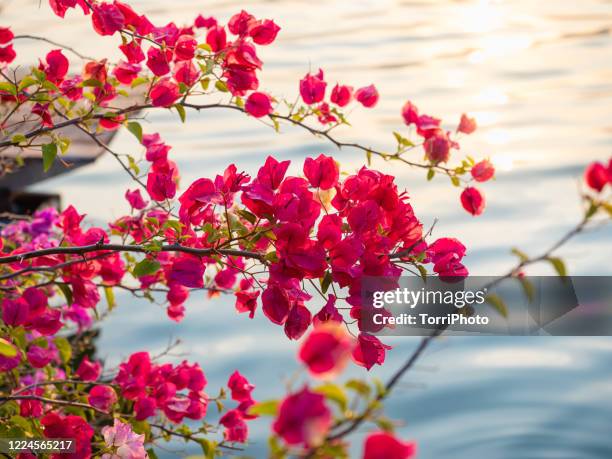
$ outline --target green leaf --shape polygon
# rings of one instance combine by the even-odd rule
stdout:
[[[18,86],[19,90],[20,91],[32,85],[37,84],[37,80],[30,76],[25,76],[21,81]]]
[[[0,82],[0,91],[4,91],[9,93],[13,95],[17,95],[17,89],[14,84],[13,84],[9,82]]]
[[[180,104],[175,104],[174,107],[177,111],[182,122],[185,123],[186,117],[186,112],[184,107]]]
[[[131,88],[134,88],[147,82],[148,82],[148,79],[144,77],[136,77],[131,83]]]
[[[527,278],[523,277],[517,277],[520,282],[523,288],[525,294],[529,301],[531,302],[534,300],[535,296],[535,289],[533,285]]]
[[[17,354],[17,349],[8,341],[2,338],[0,338],[0,354],[6,357],[11,358],[16,356]]]
[[[218,79],[215,83],[215,87],[218,91],[223,92],[228,92],[228,90],[227,86],[223,81],[219,80]]]
[[[132,133],[138,140],[141,144],[142,143],[143,131],[142,127],[139,122],[131,121],[127,123],[127,127],[128,131]]]
[[[104,291],[107,304],[109,310],[112,310],[116,305],[115,297],[113,289],[110,287],[104,287]]]
[[[57,155],[57,146],[55,143],[53,143],[42,145],[43,167],[44,172],[48,171],[53,163]]]
[[[256,223],[257,218],[255,215],[248,211],[243,209],[239,210],[237,210],[236,213],[252,224]]]
[[[143,259],[143,260],[136,264],[132,272],[135,277],[141,277],[147,275],[153,274],[160,269],[160,264],[158,261],[147,258]]]
[[[591,201],[590,205],[585,214],[585,218],[588,219],[590,218],[598,212],[599,207],[595,202]]]
[[[512,248],[511,253],[517,256],[521,262],[525,262],[529,260],[529,256],[520,250],[516,248]]]
[[[96,79],[89,79],[82,82],[82,86],[87,87],[97,87],[101,88],[103,87],[103,83],[100,81]]]
[[[339,386],[335,384],[331,383],[326,383],[315,388],[314,391],[323,395],[328,399],[336,403],[343,412],[347,409],[348,401],[347,397],[343,389]]]
[[[71,144],[71,142],[70,138],[66,137],[62,137],[57,140],[57,143],[59,147],[62,154],[65,154],[68,150]]]
[[[216,450],[216,443],[211,441],[212,440],[204,439],[200,439],[198,440],[201,446],[202,450],[202,451],[207,459],[214,459]]]
[[[366,398],[370,396],[371,390],[370,386],[365,382],[358,379],[351,379],[344,384],[348,389],[352,390]]]
[[[320,281],[321,289],[323,293],[327,292],[332,282],[332,276],[331,274],[328,270]]]
[[[66,338],[62,337],[54,337],[54,342],[59,352],[61,359],[64,364],[67,364],[70,360],[72,356],[72,348],[69,342]]]
[[[505,318],[509,317],[508,316],[508,312],[507,307],[505,303],[502,298],[495,294],[489,294],[484,300],[488,303]]]
[[[460,185],[460,179],[456,176],[452,176],[451,178],[451,182],[455,187],[459,187]]]
[[[567,276],[567,272],[565,264],[560,258],[556,257],[549,257],[547,260],[549,261],[559,276],[563,277]]]
[[[252,406],[248,409],[249,414],[253,415],[268,416],[275,416],[277,413],[279,404],[278,400],[267,400],[269,401],[264,401],[256,404]]]
[[[58,284],[58,286],[62,292],[65,298],[68,305],[72,305],[73,301],[73,296],[72,292],[70,288],[67,284],[61,283]]]
[[[427,278],[428,274],[427,269],[422,265],[420,264],[416,264],[417,268],[419,271],[421,277],[424,282],[427,282]]]
[[[13,144],[17,144],[16,145],[27,141],[27,138],[22,134],[16,134],[12,136],[11,141]]]
[[[149,459],[158,459],[158,457],[156,453],[155,452],[154,448],[149,448],[146,450]]]
[[[427,176],[427,180],[429,181],[433,179],[435,175],[435,170],[432,168],[431,167],[428,171]]]
[[[385,417],[380,417],[376,419],[376,423],[379,428],[384,431],[387,432],[393,433],[395,428],[393,422],[389,419]]]

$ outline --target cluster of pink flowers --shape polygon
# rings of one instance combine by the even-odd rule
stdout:
[[[14,35],[10,29],[6,27],[0,27],[0,65],[10,64],[16,57],[12,42],[14,37]]]
[[[379,97],[378,91],[373,84],[365,87],[360,88],[355,91],[352,86],[336,84],[331,92],[329,102],[325,101],[326,92],[328,83],[325,80],[323,71],[320,68],[316,74],[309,73],[299,81],[299,92],[304,103],[310,106],[316,106],[316,110],[319,122],[323,124],[335,123],[339,120],[330,107],[330,102],[340,108],[346,107],[350,103],[355,100],[365,107],[369,108],[373,107],[377,104]]]
[[[144,420],[157,414],[160,409],[168,419],[175,423],[181,423],[186,418],[197,420],[202,419],[206,413],[208,402],[208,398],[203,391],[207,382],[203,372],[198,364],[190,364],[185,361],[175,366],[171,364],[156,364],[152,362],[147,352],[138,352],[130,356],[127,362],[122,363],[119,367],[119,371],[114,381],[119,387],[123,398],[134,401],[134,412],[136,420]]]
[[[230,377],[228,381],[228,387],[230,390],[231,399],[238,402],[238,406],[228,411],[220,418],[219,424],[225,427],[224,435],[225,441],[245,443],[248,437],[248,426],[246,421],[254,419],[258,416],[253,415],[248,412],[249,408],[255,404],[255,400],[252,397],[252,392],[255,387],[241,374],[236,370]]]
[[[333,419],[331,411],[327,405],[324,395],[311,390],[307,386],[287,396],[280,404],[277,416],[272,426],[274,432],[289,445],[310,448],[315,447],[323,442],[332,427]],[[416,457],[416,445],[412,442],[404,442],[396,438],[393,434],[385,432],[373,432],[367,436],[364,446],[363,459],[410,459]]]

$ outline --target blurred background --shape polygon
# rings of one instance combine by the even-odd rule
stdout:
[[[405,100],[412,100],[422,111],[443,118],[448,129],[455,128],[462,111],[478,118],[479,131],[462,141],[463,152],[493,159],[498,171],[496,180],[483,186],[489,204],[483,216],[474,219],[460,208],[458,191],[443,176],[426,183],[424,172],[375,161],[373,166],[396,174],[400,187],[408,189],[417,213],[427,227],[437,218],[434,236],[457,236],[468,248],[467,265],[472,274],[492,275],[504,273],[515,261],[509,250],[515,246],[536,255],[579,221],[582,213],[577,191],[582,169],[592,159],[607,160],[612,152],[612,1],[601,0],[520,1],[281,0],[257,1],[130,0],[130,4],[156,22],[190,23],[198,13],[217,16],[221,23],[243,8],[258,17],[272,18],[283,28],[276,42],[260,52],[264,65],[261,88],[294,100],[299,79],[310,70],[325,69],[327,80],[359,86],[376,83],[382,96],[374,110],[357,109],[349,116],[354,127],[338,129],[336,136],[385,149],[394,146],[391,130],[405,131],[399,112]],[[420,458],[612,458],[612,338],[490,337],[460,337],[440,339],[405,379],[386,408],[389,417],[401,420],[400,435],[419,441]],[[237,368],[257,385],[255,398],[271,398],[296,371],[295,344],[287,341],[282,330],[259,315],[253,320],[235,314],[231,298],[209,299],[198,293],[189,300],[186,319],[179,325],[166,320],[164,308],[120,295],[119,305],[102,328],[98,354],[110,366],[137,350],[161,350],[174,338],[182,338],[180,350],[201,363],[210,381],[211,393]],[[253,174],[268,154],[294,160],[293,171],[297,172],[304,156],[333,153],[350,173],[366,162],[361,152],[341,151],[301,130],[285,126],[280,135],[253,119],[219,110],[201,113],[188,113],[187,124],[181,124],[175,113],[149,112],[144,130],[158,131],[173,148],[170,157],[178,163],[184,187],[198,177],[212,177],[231,163]],[[72,203],[93,222],[101,224],[129,210],[122,194],[132,183],[108,154],[91,166],[37,185],[32,191],[59,193],[65,204]],[[116,59],[113,39],[93,36],[88,19],[73,9],[64,21],[53,16],[45,1],[0,0],[0,25],[12,26],[15,34],[37,34],[69,45],[89,55]],[[612,232],[609,227],[580,236],[561,251],[571,275],[612,275]],[[372,375],[385,379],[417,345],[415,338],[388,338],[393,347],[384,368],[372,369]],[[247,453],[261,458],[266,454],[266,421],[257,421]],[[21,40],[15,46],[22,64],[52,48],[40,42]],[[119,153],[140,153],[132,135],[120,132],[112,146]],[[549,265],[531,268],[530,274],[553,274]],[[196,453],[177,443],[178,456]],[[361,369],[353,369],[346,376],[365,375]]]

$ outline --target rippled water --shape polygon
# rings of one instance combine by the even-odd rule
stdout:
[[[457,191],[441,178],[426,184],[421,173],[382,163],[375,166],[395,173],[412,195],[417,212],[426,223],[439,218],[435,233],[459,237],[469,248],[468,264],[472,273],[489,275],[505,271],[513,261],[508,249],[515,245],[536,253],[578,221],[580,210],[576,190],[581,169],[593,158],[606,159],[612,151],[612,1],[416,1],[386,0],[330,1],[141,1],[130,2],[159,22],[172,18],[187,21],[199,12],[227,18],[242,6],[257,16],[272,17],[284,28],[276,44],[262,52],[266,63],[263,87],[293,99],[297,80],[310,68],[324,67],[328,78],[362,86],[376,81],[383,97],[374,111],[356,110],[351,117],[355,128],[337,132],[340,137],[382,147],[393,145],[390,130],[402,129],[398,111],[406,99],[454,124],[463,110],[476,115],[482,128],[462,145],[477,156],[491,156],[499,168],[497,181],[485,187],[489,210],[476,221],[459,209]],[[610,427],[612,416],[612,338],[497,338],[443,338],[435,344],[387,405],[390,416],[404,421],[403,436],[419,440],[421,458],[612,458]],[[238,367],[258,385],[256,395],[261,399],[274,395],[278,386],[295,372],[294,343],[288,343],[280,329],[259,318],[236,317],[229,300],[208,301],[201,296],[191,299],[186,320],[178,325],[166,321],[164,311],[126,296],[101,333],[100,350],[110,363],[143,348],[162,349],[171,337],[183,338],[182,350],[191,353],[207,371],[214,388]],[[337,152],[328,144],[287,126],[279,136],[253,119],[218,111],[190,115],[184,127],[168,114],[149,113],[150,129],[159,129],[172,148],[185,182],[221,171],[230,161],[253,173],[267,153],[296,160],[321,152],[337,154],[347,172],[363,164],[364,156],[351,150]],[[121,194],[129,183],[109,157],[94,165],[36,187],[58,192],[94,220],[105,220],[127,210]],[[88,34],[88,24],[76,13],[63,23],[52,18],[45,7],[14,0],[1,12],[1,22],[15,25],[16,32],[42,34],[104,58],[104,41]],[[583,235],[562,251],[573,274],[611,275],[612,235],[609,228]],[[372,373],[384,379],[416,345],[415,339],[394,338],[388,364]],[[264,456],[266,426],[256,423],[252,454]],[[121,134],[113,145],[120,153],[136,148],[131,136]],[[18,49],[24,56],[44,51],[38,42],[21,42]],[[548,266],[534,268],[533,273],[550,273]]]

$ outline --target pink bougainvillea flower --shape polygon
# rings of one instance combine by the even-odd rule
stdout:
[[[312,376],[324,378],[336,376],[344,369],[350,358],[353,345],[353,341],[342,326],[337,322],[331,322],[321,325],[311,332],[303,342],[300,348],[298,355],[299,360],[306,365]]]
[[[374,107],[377,103],[379,99],[379,94],[374,84],[355,90],[355,99],[365,107],[370,108]]]
[[[89,7],[85,1],[86,0],[49,0],[50,6],[56,15],[62,18],[65,16],[66,11],[70,8],[75,8],[77,5],[80,6],[85,14],[89,14]]]
[[[328,300],[321,310],[313,317],[313,323],[314,327],[320,327],[326,324],[331,323],[343,323],[343,318],[335,305],[336,297],[330,294]]]
[[[154,75],[159,76],[164,76],[170,72],[170,62],[172,58],[172,51],[168,50],[163,50],[156,47],[150,47],[147,53],[147,60],[146,64],[148,68],[152,71]]]
[[[179,88],[177,84],[173,82],[170,78],[161,78],[153,87],[150,93],[150,95],[153,106],[162,107],[169,107],[173,105],[180,96]]]
[[[315,187],[325,190],[335,187],[338,182],[339,176],[339,169],[338,165],[333,158],[321,154],[316,159],[310,158],[306,158],[303,168],[303,171],[310,184]]]
[[[254,92],[249,95],[245,104],[245,108],[246,112],[255,117],[258,118],[268,115],[273,112],[271,101],[271,97],[267,94],[260,92]]]
[[[142,138],[142,143],[146,150],[146,154],[145,156],[146,160],[154,163],[167,161],[167,155],[171,147],[165,144],[158,133],[153,134],[144,134]]]
[[[484,195],[475,187],[466,187],[460,197],[463,208],[468,212],[474,216],[477,216],[483,213],[486,204]]]
[[[197,28],[210,28],[217,25],[217,20],[213,17],[209,17],[207,18],[200,14],[195,18],[194,25]]]
[[[309,447],[318,445],[325,437],[331,425],[332,420],[331,413],[325,403],[325,396],[311,391],[305,386],[301,391],[290,395],[283,400],[280,405],[278,415],[272,427],[275,433],[279,435],[288,445],[302,445]]]
[[[141,66],[138,64],[127,63],[123,61],[119,61],[118,65],[113,69],[113,74],[121,84],[130,85],[132,82],[138,75],[141,70]]]
[[[251,394],[255,386],[249,383],[249,381],[241,374],[236,370],[230,377],[228,381],[227,385],[231,392],[231,398],[236,401],[241,402],[252,399]]]
[[[353,351],[352,356],[355,362],[359,365],[365,367],[368,371],[376,364],[381,365],[385,362],[386,350],[391,349],[391,346],[385,345],[375,336],[365,333],[360,333],[358,337],[357,343]]]
[[[5,44],[9,43],[14,38],[14,34],[13,33],[9,27],[0,27],[0,44],[4,45]]]
[[[244,36],[248,34],[250,28],[256,21],[255,17],[243,10],[241,12],[234,15],[230,19],[228,23],[228,28],[231,33],[235,35]]]
[[[376,432],[368,435],[364,445],[363,459],[410,459],[416,457],[416,444],[413,442],[403,442],[388,432]]]
[[[459,124],[457,128],[457,132],[465,133],[466,134],[470,134],[474,132],[477,128],[477,123],[475,118],[469,118],[466,114],[462,114]]]
[[[32,114],[38,115],[41,120],[41,124],[45,127],[53,127],[53,121],[51,115],[49,111],[49,104],[44,104],[36,103],[31,110]]]
[[[154,415],[157,409],[157,405],[155,399],[148,397],[144,397],[137,400],[134,406],[135,416],[136,420],[142,421]]]
[[[175,46],[174,51],[174,56],[176,60],[181,61],[191,60],[195,55],[196,50],[197,46],[197,41],[193,36],[189,35],[181,35],[178,39]]]
[[[42,346],[33,345],[29,347],[26,355],[29,362],[34,368],[42,368],[51,362],[55,358],[57,354],[56,350],[50,347],[43,348]]]
[[[257,90],[259,86],[259,80],[258,80],[255,68],[238,65],[231,65],[226,67],[223,75],[226,79],[226,83],[229,90],[234,96],[244,96],[249,91]]]
[[[220,419],[219,424],[225,426],[224,437],[227,442],[234,442],[245,443],[248,438],[248,426],[244,420],[242,414],[239,410],[236,409],[227,411]]]
[[[435,135],[440,133],[440,128],[441,120],[437,118],[425,114],[419,116],[416,123],[418,136],[419,135],[427,139]]]
[[[255,46],[247,42],[240,42],[240,43],[232,46],[227,52],[225,56],[225,66],[235,66],[247,69],[262,69],[263,62],[258,58]]]
[[[466,254],[466,247],[458,240],[454,238],[440,238],[430,244],[426,251],[426,254],[430,261],[436,264],[452,255],[456,260],[460,261]]]
[[[121,422],[119,419],[115,419],[113,426],[106,426],[102,428],[101,432],[107,447],[111,449],[114,453],[105,453],[100,459],[144,459],[148,457],[144,447],[145,435],[134,433],[130,424]]]
[[[319,68],[319,72],[315,75],[308,73],[300,82],[299,88],[301,97],[306,104],[313,105],[324,100],[327,84],[324,80],[324,76],[323,71]]]
[[[44,65],[41,61],[39,68],[45,72],[47,79],[57,85],[61,83],[68,71],[69,67],[69,62],[60,49],[56,49],[49,52],[45,57],[46,62]]]
[[[173,71],[173,75],[175,79],[178,83],[182,83],[190,87],[194,85],[199,80],[200,73],[191,61],[182,61],[177,63],[174,67]]]
[[[51,412],[43,417],[40,422],[44,429],[43,433],[46,438],[53,439],[62,438],[75,440],[75,451],[71,453],[71,457],[75,458],[89,458],[91,454],[92,439],[94,434],[94,429],[90,427],[86,420],[79,416],[75,415],[70,415],[64,416]],[[57,457],[61,456],[58,453]]]
[[[14,61],[16,57],[16,53],[15,52],[12,44],[9,45],[4,47],[0,47],[0,64],[2,63],[9,64]]]
[[[236,301],[235,306],[237,311],[240,313],[248,312],[251,319],[254,317],[255,311],[257,307],[257,300],[260,294],[260,291],[239,291],[235,293]]]
[[[129,203],[132,208],[136,210],[141,210],[146,207],[147,203],[143,198],[141,194],[140,189],[137,189],[132,191],[128,189],[125,194],[125,198]]]
[[[94,385],[90,391],[88,396],[88,400],[89,404],[95,407],[104,411],[108,411],[117,400],[117,396],[115,391],[112,387],[104,385]]]
[[[446,134],[443,131],[439,130],[426,140],[423,145],[427,159],[434,164],[436,164],[449,161],[451,143]]]
[[[259,45],[268,45],[272,43],[276,38],[280,28],[273,20],[265,19],[266,20],[256,22],[250,25],[249,34],[252,38],[255,43]]]
[[[598,192],[601,192],[610,179],[609,172],[603,164],[599,162],[595,162],[588,165],[585,171],[584,176],[585,181],[590,188]]]
[[[125,19],[121,10],[117,5],[110,3],[95,3],[93,6],[92,21],[94,29],[99,35],[112,35],[122,29],[125,25]]]
[[[81,380],[86,381],[95,381],[101,376],[102,367],[99,362],[91,362],[89,358],[85,356],[77,369],[76,374]]]
[[[292,340],[297,340],[302,336],[311,324],[312,318],[309,309],[302,305],[296,304],[290,310],[286,321],[284,325],[284,330],[287,337]]]
[[[30,322],[29,326],[35,330],[43,335],[48,336],[54,335],[64,324],[60,321],[61,312],[57,309],[47,309],[46,311],[36,318]]]
[[[264,291],[262,295],[263,312],[270,321],[279,325],[283,325],[287,319],[290,307],[289,300],[285,291],[280,287],[276,285],[269,285]]]
[[[134,64],[138,64],[145,60],[145,56],[141,46],[138,42],[134,40],[128,43],[120,45],[119,48],[123,53],[127,59],[129,63]]]
[[[2,319],[5,324],[13,327],[22,325],[26,323],[29,317],[28,304],[21,298],[15,300],[9,299],[4,299],[2,302]]]
[[[120,128],[127,117],[124,115],[118,115],[113,117],[105,117],[101,119],[99,123],[101,127],[107,130],[116,130]]]
[[[108,73],[107,64],[107,59],[103,59],[100,61],[90,61],[86,63],[83,72],[83,78],[96,80],[102,83],[106,83]]]
[[[353,87],[346,85],[342,85],[336,84],[332,90],[330,98],[331,102],[339,106],[340,107],[344,107],[350,103],[353,97]]]
[[[417,124],[419,120],[419,113],[418,109],[411,101],[407,101],[402,108],[402,116],[404,120],[405,124],[409,126],[413,124]]]
[[[227,46],[227,39],[226,32],[224,28],[220,26],[214,25],[208,31],[206,37],[206,42],[210,47],[213,52],[218,52],[225,49]]]
[[[195,255],[187,254],[182,254],[179,256],[175,257],[170,268],[170,271],[167,277],[169,282],[173,282],[191,288],[201,288],[204,286],[203,282],[203,278],[205,267],[201,259]]]
[[[485,182],[489,180],[493,177],[495,173],[495,169],[493,165],[490,161],[485,159],[477,163],[473,166],[471,170],[471,174],[475,181],[480,182]]]

